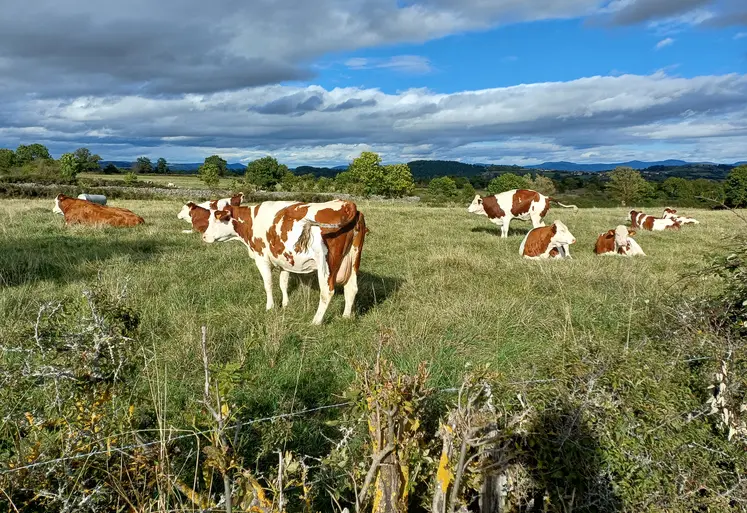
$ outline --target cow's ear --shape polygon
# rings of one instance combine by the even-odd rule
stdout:
[[[629,236],[634,236],[636,233],[636,231],[634,230],[629,230],[628,233]]]
[[[218,210],[214,212],[214,214],[215,218],[220,221],[229,221],[231,218],[231,212],[227,210]]]
[[[615,235],[615,230],[611,229],[609,230],[608,230],[607,234],[613,236]]]
[[[190,202],[187,203],[186,206],[191,209],[192,208],[196,206],[196,204],[195,203],[190,201]]]

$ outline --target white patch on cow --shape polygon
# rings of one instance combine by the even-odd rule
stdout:
[[[185,221],[190,224],[191,224],[190,210],[190,207],[185,204],[177,215],[177,218]]]
[[[482,204],[482,198],[477,194],[467,209],[468,212],[479,215],[487,215]]]
[[[55,204],[52,210],[54,214],[64,215],[64,214],[59,204],[59,199],[57,198],[55,198]]]
[[[624,256],[635,256],[637,255],[646,256],[639,244],[632,238],[632,234],[636,233],[635,231],[631,232],[625,225],[618,225],[615,230],[615,246],[614,251],[610,254]],[[618,251],[622,248],[622,252]]]

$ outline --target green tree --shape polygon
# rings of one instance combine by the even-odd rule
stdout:
[[[362,152],[360,156],[353,160],[347,170],[337,175],[336,182],[350,192],[362,194],[366,196],[375,195],[382,195],[388,197],[399,197],[409,194],[414,186],[412,175],[408,165],[404,163],[382,166],[380,156],[373,152]]]
[[[132,185],[137,182],[138,178],[136,173],[135,173],[131,171],[124,175],[124,181],[126,185]]]
[[[488,194],[496,194],[507,191],[517,189],[526,189],[530,187],[530,184],[524,178],[512,173],[505,173],[491,180],[488,185],[487,190]]]
[[[747,165],[741,165],[731,170],[728,175],[724,184],[724,189],[726,200],[726,205],[735,208],[740,208],[747,207]]]
[[[52,159],[48,150],[45,146],[37,143],[29,145],[24,145],[22,144],[17,147],[15,154],[15,161],[17,166],[22,166],[37,159],[48,160],[52,160]]]
[[[216,166],[219,170],[219,176],[226,176],[227,172],[228,172],[227,161],[218,155],[213,155],[208,157],[204,160],[204,164],[211,164]]]
[[[220,168],[216,163],[212,162],[208,162],[203,164],[198,170],[198,174],[200,178],[208,187],[213,188],[217,187],[220,181]]]
[[[159,158],[157,161],[156,168],[156,172],[159,174],[166,174],[169,170],[167,162],[165,158]]]
[[[454,198],[458,192],[456,182],[451,178],[447,176],[432,179],[428,185],[428,189],[429,193],[434,199],[443,200]]]
[[[103,170],[104,175],[105,174],[119,174],[120,170],[112,163],[108,163]]]
[[[0,148],[0,172],[6,172],[15,166],[15,153],[12,149]]]
[[[693,180],[692,187],[696,197],[701,197],[699,201],[704,201],[708,204],[713,204],[714,202],[718,204],[724,203],[726,200],[724,189],[724,185],[722,183],[702,178],[700,178]],[[706,201],[702,199],[706,197]]]
[[[316,182],[316,190],[320,192],[331,192],[334,188],[334,180],[329,177],[320,177]]]
[[[81,166],[74,153],[65,153],[59,158],[60,171],[61,177],[69,179],[74,179],[81,170]]]
[[[650,192],[650,188],[645,179],[641,176],[640,172],[629,167],[619,166],[609,173],[609,181],[606,187],[612,197],[620,201],[622,206],[628,206],[640,199]]]
[[[694,191],[692,182],[683,178],[677,177],[669,177],[661,184],[661,188],[667,199],[673,199],[677,200],[694,198]]]
[[[541,175],[536,175],[534,179],[530,183],[530,188],[542,194],[547,196],[551,196],[555,194],[556,188],[553,180],[545,176]]]
[[[101,169],[100,168],[99,162],[101,158],[98,154],[91,154],[89,149],[82,147],[84,148],[79,148],[74,152],[74,156],[79,165],[79,172],[95,172]]]
[[[148,157],[142,156],[143,157],[138,157],[133,167],[132,171],[138,173],[143,174],[147,174],[153,172],[153,166],[151,161]]]
[[[266,156],[251,162],[247,165],[245,177],[246,182],[253,184],[261,188],[272,188],[278,183],[283,182],[284,186],[289,184],[294,178],[286,176],[288,173],[293,174],[285,164],[280,164],[273,156]]]

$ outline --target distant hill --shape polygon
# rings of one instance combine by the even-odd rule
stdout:
[[[619,166],[624,166],[639,170],[654,166],[679,166],[689,164],[688,162],[682,160],[670,159],[670,160],[647,162],[637,160],[619,163],[613,163],[607,164],[601,163],[581,164],[563,161],[555,162],[546,162],[541,164],[524,166],[529,169],[536,169],[566,171],[581,171],[594,172],[611,170]]]
[[[171,173],[177,173],[181,174],[196,173],[202,163],[169,163],[168,168]],[[115,161],[103,160],[98,163],[102,169],[108,165],[112,164],[121,169],[131,169],[134,163],[131,161]],[[227,168],[233,171],[244,172],[246,168],[245,164],[237,163],[228,163]],[[155,162],[153,162],[154,168],[155,166]]]

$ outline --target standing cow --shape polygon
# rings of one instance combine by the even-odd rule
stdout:
[[[531,220],[533,228],[545,226],[543,219],[550,207],[550,203],[553,202],[564,208],[573,208],[575,213],[579,208],[574,205],[565,205],[552,198],[533,190],[523,189],[516,189],[503,192],[499,194],[482,197],[477,194],[468,208],[468,212],[480,215],[485,215],[496,225],[501,226],[501,238],[508,238],[510,220],[515,218],[521,220]]]
[[[334,294],[335,285],[344,285],[345,306],[343,317],[350,317],[357,290],[357,278],[365,235],[367,231],[363,214],[353,202],[335,200],[321,203],[305,203],[286,201],[269,201],[250,207],[228,205],[223,210],[211,210],[208,226],[201,238],[208,243],[239,240],[246,246],[263,279],[267,302],[266,310],[274,307],[272,288],[272,267],[281,268],[279,280],[283,308],[288,304],[288,283],[290,273],[306,274],[316,272],[320,289],[320,301],[312,323],[321,324],[327,308]]]

